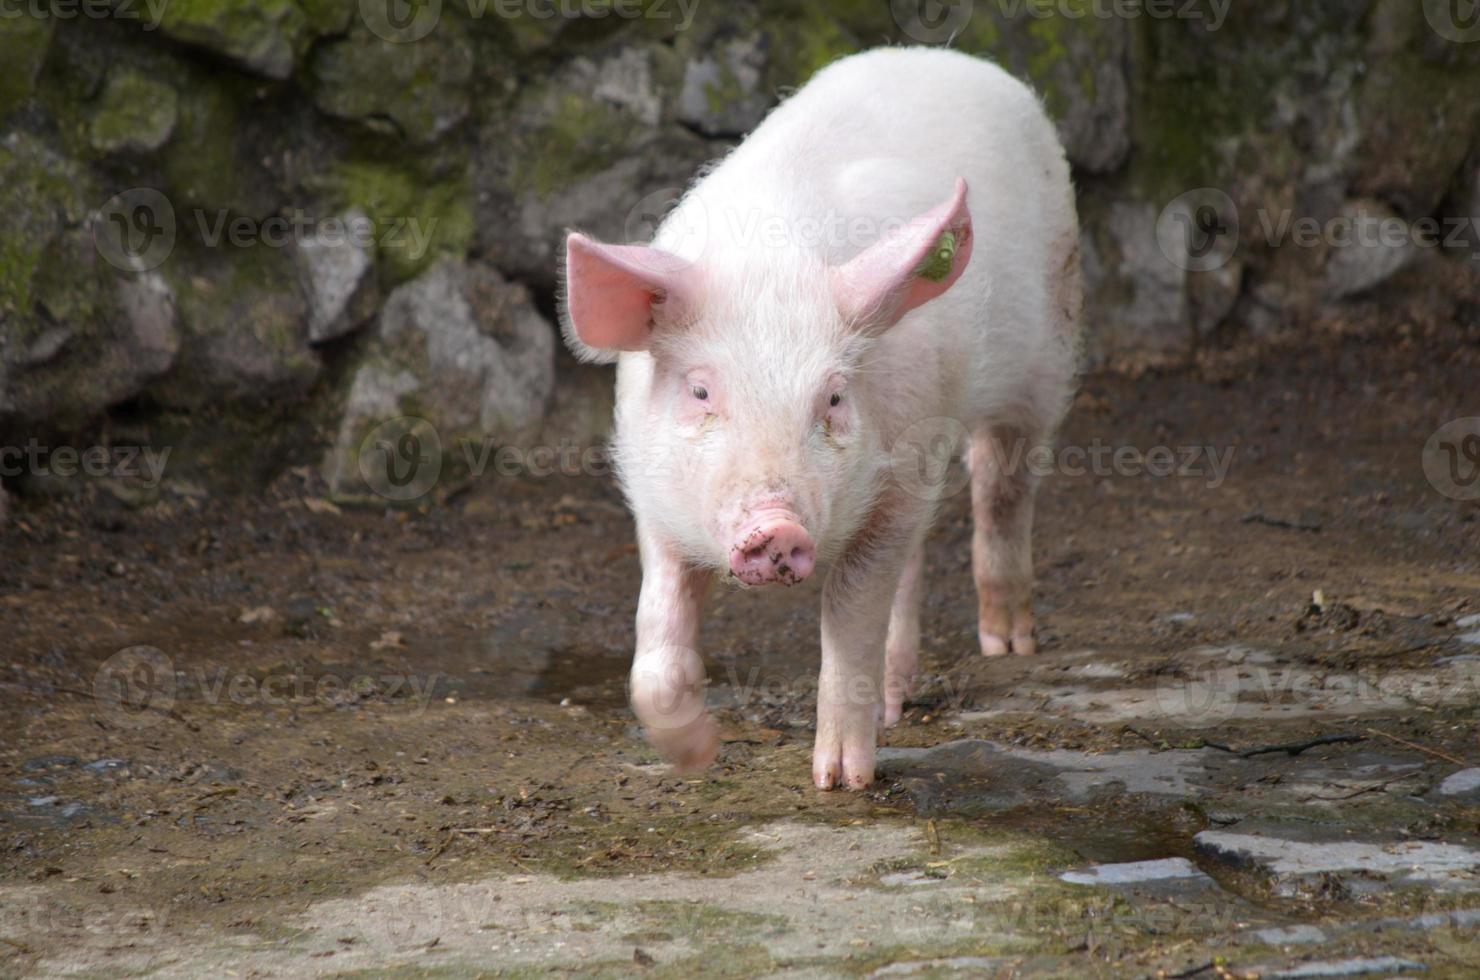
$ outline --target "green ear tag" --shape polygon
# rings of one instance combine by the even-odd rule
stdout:
[[[951,231],[946,231],[940,238],[936,246],[927,256],[916,272],[917,276],[939,283],[945,280],[952,270],[954,257],[957,249],[957,235]]]

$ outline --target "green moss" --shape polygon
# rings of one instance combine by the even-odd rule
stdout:
[[[43,250],[32,241],[4,238],[0,238],[0,311],[12,312],[29,310],[32,302],[32,279]]]
[[[299,5],[303,10],[313,31],[320,35],[342,34],[349,27],[356,10],[355,0],[298,0]]]
[[[0,142],[0,311],[20,313],[24,323],[37,299],[50,292],[37,277],[43,271],[60,282],[63,297],[69,292],[80,297],[85,292],[65,283],[78,271],[60,260],[60,254],[49,254],[64,226],[82,222],[92,194],[78,168],[31,137],[16,135]]]
[[[297,58],[309,40],[309,18],[295,0],[171,0],[164,8],[160,26],[163,32],[178,39],[212,49],[274,78],[286,78],[291,74]]]
[[[861,50],[863,45],[820,5],[808,4],[799,9],[795,7],[777,8],[790,10],[790,16],[766,20],[766,27],[771,43],[771,61],[767,75],[768,87],[774,91],[783,91],[801,87],[818,71],[837,59]]]
[[[239,145],[241,126],[239,106],[220,85],[199,85],[185,91],[180,98],[176,134],[163,160],[163,172],[177,208],[182,204],[207,208],[227,208],[244,214],[252,211],[244,196],[242,156]]]
[[[373,36],[368,30],[358,29],[345,38],[320,47],[311,65],[315,81],[314,103],[322,110],[337,117],[360,120],[384,128],[385,119],[394,123],[394,132],[415,143],[430,143],[463,120],[470,113],[471,99],[468,87],[473,71],[473,51],[467,39],[449,26],[416,44],[398,44]]]
[[[28,13],[19,16],[0,18],[0,65],[4,66],[0,73],[0,118],[30,98],[34,90],[36,80],[47,55],[53,28],[53,19],[32,17]]]
[[[336,172],[332,193],[339,208],[359,207],[376,224],[377,258],[390,285],[410,279],[444,255],[465,255],[474,234],[469,188],[460,178],[430,184],[413,172],[384,163],[359,160],[343,163]]]
[[[132,151],[151,151],[159,148],[170,138],[178,117],[177,95],[174,88],[133,71],[123,71],[110,78],[90,129],[90,140],[93,147],[101,152]]]
[[[630,117],[617,108],[589,98],[579,91],[549,93],[545,98],[553,102],[553,109],[528,137],[516,163],[511,182],[517,192],[549,197],[558,190],[605,168],[631,148],[639,132]]]

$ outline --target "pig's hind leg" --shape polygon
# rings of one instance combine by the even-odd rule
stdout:
[[[705,705],[705,670],[698,649],[701,607],[713,577],[712,571],[691,566],[663,542],[639,529],[639,548],[642,559],[642,580],[636,624],[636,650],[630,680],[631,702],[650,743],[669,761],[685,772],[702,768],[713,762],[719,747],[718,730]]]
[[[886,645],[883,720],[885,726],[892,726],[901,719],[903,702],[910,694],[917,669],[920,646],[920,609],[923,595],[925,566],[923,537],[911,550],[895,593],[888,626]]]
[[[983,655],[998,656],[1011,652],[1025,656],[1035,652],[1034,624],[1031,606],[1032,576],[1031,539],[1036,479],[1024,465],[1026,450],[1034,444],[1017,428],[981,424],[973,431],[969,457],[974,525],[972,547],[973,573],[979,600],[979,640]]]

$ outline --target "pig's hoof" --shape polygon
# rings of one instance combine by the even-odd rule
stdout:
[[[718,728],[712,719],[706,715],[694,723],[681,729],[648,729],[646,733],[650,743],[679,773],[693,773],[705,769],[716,760],[720,743]]]
[[[1025,604],[1014,610],[1002,605],[993,605],[983,609],[979,630],[979,639],[983,655],[989,657],[1003,656],[1010,652],[1022,656],[1032,655],[1037,651],[1034,636],[1034,622],[1030,607]]]
[[[859,790],[866,788],[874,780],[875,752],[875,737],[871,733],[866,740],[856,742],[848,741],[819,741],[814,750],[813,779],[818,789],[829,790],[836,788]]]

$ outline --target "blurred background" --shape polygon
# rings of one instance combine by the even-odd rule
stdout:
[[[1480,189],[1480,26],[1451,0],[1314,0],[1302,3],[1213,0],[831,0],[824,2],[673,0],[4,0],[0,19],[0,443],[10,448],[0,480],[21,495],[72,495],[87,475],[85,460],[48,461],[52,445],[169,447],[159,480],[116,466],[95,483],[140,504],[171,486],[185,495],[256,490],[293,466],[311,469],[334,499],[375,498],[361,448],[389,444],[379,425],[406,415],[427,421],[452,472],[471,468],[454,446],[598,445],[607,425],[609,377],[577,366],[561,351],[554,322],[557,257],[565,228],[579,227],[610,240],[644,240],[700,165],[725,153],[781,99],[832,59],[876,44],[940,43],[996,59],[1036,85],[1062,132],[1080,189],[1090,365],[1140,371],[1335,319],[1399,329],[1418,318],[1474,320]]]

